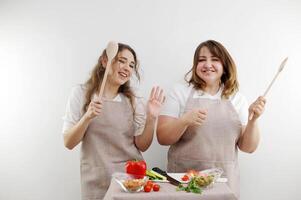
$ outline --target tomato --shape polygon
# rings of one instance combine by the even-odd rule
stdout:
[[[135,175],[135,178],[142,178],[146,175],[146,171],[147,167],[146,162],[143,160],[138,161],[136,160],[131,160],[126,162],[125,169],[126,173]]]
[[[151,180],[148,180],[146,184],[146,185],[150,185],[152,188],[154,184]]]
[[[188,170],[186,174],[191,177],[197,176],[199,173],[198,171],[194,170],[190,169],[192,170]]]
[[[181,179],[183,180],[181,181],[188,181],[189,180],[189,176],[185,174]]]
[[[154,184],[153,187],[153,191],[157,192],[158,191],[160,190],[160,185],[156,184]]]
[[[150,192],[152,189],[153,188],[149,185],[145,185],[144,188],[144,192]]]

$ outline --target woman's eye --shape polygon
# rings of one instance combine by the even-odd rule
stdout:
[[[134,65],[129,65],[130,68],[134,68]]]
[[[117,61],[123,64],[125,63],[125,61],[120,59]]]
[[[216,62],[220,61],[218,58],[214,58],[211,60],[216,61],[218,61]]]
[[[204,62],[206,60],[204,59],[199,59],[198,62]]]

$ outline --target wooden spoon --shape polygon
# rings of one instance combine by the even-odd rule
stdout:
[[[264,93],[263,97],[265,97],[269,91],[276,79],[280,73],[283,69],[288,59],[288,57],[286,57],[282,62],[278,70],[278,71],[274,77],[272,81],[269,85],[265,92]],[[253,120],[252,119],[254,115],[254,112],[252,112],[251,114],[250,112],[249,120]]]
[[[114,42],[115,41],[110,41],[107,46],[106,48],[106,52],[108,60],[107,63],[104,76],[103,77],[99,94],[99,98],[100,100],[103,95],[104,89],[106,82],[108,73],[111,67],[111,64],[113,59],[116,55],[118,51],[118,43]]]

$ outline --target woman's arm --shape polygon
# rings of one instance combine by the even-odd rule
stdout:
[[[90,122],[92,119],[100,114],[102,109],[102,102],[99,100],[93,100],[89,105],[87,111],[77,123],[71,128],[64,133],[64,143],[65,147],[71,150],[72,149],[77,145],[78,145],[84,136],[88,126],[89,126]]]
[[[153,87],[147,104],[146,119],[144,129],[141,135],[135,136],[135,144],[139,150],[143,152],[147,150],[151,144],[153,139],[153,136],[155,129],[156,120],[160,112],[160,110],[164,101],[165,97],[161,88],[157,87]]]
[[[137,136],[135,136],[135,143],[138,149],[143,152],[147,150],[151,144],[153,139],[153,135],[155,127],[156,118],[151,117],[147,117],[146,120],[145,126],[142,134]]]
[[[249,119],[247,124],[246,127],[243,127],[240,137],[238,141],[238,146],[241,151],[245,152],[250,153],[254,152],[257,148],[259,143],[260,137],[259,129],[257,125],[257,120],[261,115],[263,113],[265,104],[266,102],[265,98],[260,96],[250,107],[249,110],[249,116],[251,112],[255,114],[251,120]]]
[[[238,141],[238,146],[241,151],[248,153],[252,153],[256,150],[260,140],[260,133],[257,125],[256,122],[251,122],[249,121],[247,125],[248,126],[243,127],[241,135]]]
[[[90,122],[90,118],[89,120],[85,115],[80,119],[81,120],[77,123],[71,128],[64,133],[64,143],[65,147],[71,150],[80,143],[80,142],[84,136],[87,128]]]
[[[196,109],[186,113],[181,117],[180,118],[176,118],[168,116],[163,115],[159,116],[157,131],[157,136],[158,142],[162,145],[171,145],[177,142],[181,137],[189,125],[190,126],[201,126],[204,122],[206,118],[207,114],[206,110]]]
[[[177,118],[161,115],[158,119],[157,133],[157,137],[159,144],[164,145],[171,145],[177,142],[183,134],[187,128],[188,126],[188,124],[183,121],[182,118]]]

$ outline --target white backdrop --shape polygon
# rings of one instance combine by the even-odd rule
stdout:
[[[190,68],[194,51],[199,42],[209,39],[215,39],[225,45],[235,59],[238,68],[240,88],[251,103],[258,95],[262,94],[275,73],[282,59],[289,55],[288,64],[267,97],[266,111],[259,121],[262,135],[261,143],[257,151],[252,154],[240,153],[241,179],[241,196],[243,200],[262,199],[298,199],[301,195],[299,187],[301,163],[301,130],[300,126],[301,96],[299,87],[301,60],[301,2],[297,0],[269,1],[258,0],[246,1],[223,1],[161,0],[143,1],[139,0],[117,1],[63,1],[59,0],[43,1],[26,1],[0,0],[0,90],[1,94],[0,137],[0,199],[7,200],[72,200],[80,200],[79,153],[79,145],[72,152],[64,148],[61,130],[66,101],[72,86],[85,81],[109,39],[131,44],[137,52],[141,63],[142,80],[139,86],[141,95],[147,97],[152,85],[160,85],[167,90],[176,82],[183,80],[183,76]],[[155,139],[151,147],[144,155],[150,167],[157,166],[165,168],[167,147],[160,146]]]

